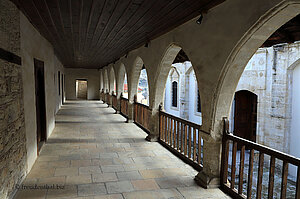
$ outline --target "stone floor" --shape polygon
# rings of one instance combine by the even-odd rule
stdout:
[[[211,198],[230,198],[218,189],[204,189],[196,185],[193,179],[197,173],[194,169],[187,165],[159,144],[155,142],[150,143],[143,139],[147,136],[142,130],[132,123],[125,123],[125,119],[120,114],[114,114],[114,110],[99,102],[95,101],[68,101],[57,114],[56,119],[56,126],[52,134],[43,148],[34,166],[22,185],[18,186],[19,190],[15,197],[16,199],[59,198],[104,199],[130,199],[137,198],[146,199],[151,198],[155,199],[162,198],[201,198],[206,199]]]

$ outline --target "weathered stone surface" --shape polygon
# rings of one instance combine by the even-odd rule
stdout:
[[[21,183],[26,173],[26,144],[23,100],[22,73],[21,66],[0,59],[0,152],[0,198],[9,198],[14,194],[15,186]],[[0,47],[19,56],[20,52],[20,18],[18,9],[14,5],[13,3],[7,0],[1,0],[0,3],[1,10],[0,15]]]

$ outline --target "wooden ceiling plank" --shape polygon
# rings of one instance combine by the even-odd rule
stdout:
[[[102,1],[96,1],[95,5],[95,9],[92,10],[102,10],[99,12],[92,12],[96,15],[94,18],[92,14],[90,24],[87,30],[87,34],[85,43],[83,51],[85,55],[87,53],[85,53],[90,47],[91,41],[93,40],[95,33],[97,30],[100,23],[100,20],[102,16],[103,12],[104,9],[107,2],[106,3],[106,0]],[[98,15],[100,16],[96,17],[98,13],[100,14]],[[91,33],[90,34],[90,29],[93,32]],[[90,39],[89,36],[89,35],[91,35]],[[94,20],[94,24],[93,22]]]
[[[64,38],[64,35],[61,35],[57,29],[57,28],[54,21],[52,17],[52,15],[50,11],[49,7],[46,1],[47,0],[44,0],[44,4],[48,15],[50,19],[50,21],[55,32],[57,36],[57,40],[56,38],[57,42],[55,43],[59,43],[59,46],[62,46],[64,50],[66,57],[64,58],[67,58],[71,55],[68,55],[69,51],[66,47],[67,46],[63,43],[61,42],[64,41],[59,38],[60,37]]]
[[[56,42],[56,39],[55,38],[48,28],[48,26],[46,24],[39,11],[38,8],[37,8],[35,3],[34,0],[31,0],[32,4],[31,10],[33,8],[38,16],[38,17],[42,23],[43,28],[46,30],[46,33],[42,34],[43,35],[47,38],[46,34],[47,36],[48,34],[48,39],[52,44]],[[64,52],[60,52],[59,55],[63,55],[66,56]]]
[[[136,34],[139,35],[140,33],[137,34],[138,30],[139,30],[147,23],[157,14],[159,10],[163,10],[163,8],[165,8],[171,5],[173,5],[175,0],[174,0],[167,2],[163,2],[165,4],[161,4],[162,2],[163,1],[156,1],[156,3],[160,3],[160,5],[160,6],[157,6],[155,3],[155,7],[150,8],[138,21],[135,25],[136,29],[132,29],[121,36],[120,40],[122,40],[122,38],[127,38],[122,44],[127,44],[130,37],[130,39],[134,37],[136,38]],[[106,54],[111,52],[107,49],[105,52]],[[115,45],[111,48],[113,49],[117,46]],[[118,45],[118,48],[122,47],[120,46],[122,45]],[[140,23],[142,24],[138,25],[136,25]],[[127,35],[131,35],[129,36],[127,37]],[[102,65],[104,66],[103,63]],[[163,7],[159,7],[161,6]],[[154,9],[155,8],[157,9]],[[123,52],[122,53],[123,55]]]
[[[92,20],[92,18],[96,4],[95,6],[96,2],[96,0],[92,0],[91,8],[90,9],[88,19],[87,27],[85,32],[85,36],[83,46],[83,51],[85,51],[86,47],[85,49],[86,43],[88,32],[90,28]]]
[[[199,15],[199,11],[203,11],[216,5],[224,0],[155,0],[150,1],[144,0],[131,0],[133,2],[118,0],[35,0],[37,7],[32,8],[33,1],[27,1],[11,0],[21,9],[31,22],[49,42],[53,45],[55,52],[62,63],[68,67],[85,67],[89,68],[100,67],[117,59],[122,56],[130,50],[134,49],[155,38],[165,33],[171,29],[185,22],[193,16]],[[293,27],[289,26],[284,30],[289,32],[291,37],[296,38],[297,31]]]
[[[139,18],[138,19],[139,14],[138,16],[137,12],[146,10],[150,9],[150,8],[152,4],[146,3],[146,0],[144,0],[142,6],[137,9],[135,13],[134,12],[126,24],[125,22],[124,25],[122,27],[109,42],[105,47],[104,45],[104,48],[108,46],[114,41],[119,40],[118,37],[120,33],[124,32],[123,34],[125,34],[128,30],[132,28]],[[156,1],[152,1],[153,3]],[[146,5],[150,5],[149,7]]]
[[[136,47],[133,47],[134,45],[139,46],[144,44],[140,42],[142,41],[142,39],[140,40],[135,40],[137,41],[131,44],[132,47],[128,47],[127,51],[132,50]],[[182,10],[182,12],[191,12],[190,9],[191,8],[198,7],[195,4],[198,2],[194,1],[194,4],[193,4],[188,7],[186,7],[186,10]],[[177,11],[175,10],[173,10],[173,15],[168,18],[173,18],[177,20],[174,21],[180,21],[180,19],[177,14]],[[189,19],[194,17],[198,15],[198,10],[193,9],[195,10],[193,12],[196,14],[194,15],[190,15],[192,16],[187,19],[183,19],[183,21],[189,20]],[[156,34],[154,29],[153,32],[150,32],[149,35],[158,35],[157,32]],[[163,18],[165,19],[160,21],[160,22],[164,21],[166,22],[165,24],[167,23],[169,19],[167,18]],[[172,25],[170,29],[172,29],[177,26],[175,24],[172,28]],[[168,32],[170,30],[167,28],[165,28],[166,31],[164,32]],[[150,38],[152,39],[156,38],[154,37],[155,38]],[[182,8],[180,7],[179,7],[180,9]],[[153,25],[156,26],[158,25]],[[160,33],[159,35],[161,35]],[[176,17],[177,15],[177,18]]]
[[[156,25],[158,20],[160,22],[164,19],[170,20],[168,19],[173,17],[167,17],[171,14],[169,13],[174,13],[178,15],[178,11],[182,11],[182,9],[181,8],[183,3],[178,4],[172,3],[172,11],[171,11],[166,15],[162,16],[160,15],[156,15],[152,20],[157,22],[155,23]],[[136,35],[140,34],[139,31],[144,32],[146,32],[150,30],[146,30],[146,31],[140,28],[146,28],[148,27],[143,24],[139,29],[135,31],[135,34],[134,34],[129,38],[126,40],[129,41],[135,36],[136,38]],[[132,46],[135,44],[139,43],[139,45],[140,45],[139,41],[142,40],[144,41],[145,39],[149,41],[152,39],[146,35],[145,37],[140,39],[141,40],[136,40],[129,45]],[[127,51],[127,49],[120,48],[124,51]],[[155,25],[152,25],[152,27],[155,27]],[[124,52],[123,52],[124,54],[126,53]],[[169,6],[168,9],[169,11]],[[128,42],[123,42],[126,43]],[[104,51],[107,52],[109,51]],[[104,56],[105,58],[105,53]],[[169,3],[168,5],[170,5]],[[113,47],[112,49],[114,49]],[[166,10],[166,7],[165,8]]]
[[[96,36],[98,31],[99,31],[99,27],[102,21],[102,24],[106,23],[104,22],[103,22],[109,13],[110,12],[111,12],[109,8],[110,8],[110,6],[115,5],[109,0],[105,0],[105,2],[100,15],[97,21],[96,27],[93,33],[92,38],[89,43],[89,47],[85,53],[86,54],[87,54],[91,51],[89,50],[94,47],[95,41],[94,42],[95,36]],[[114,7],[116,6],[112,6]]]
[[[127,9],[122,9],[123,11],[120,15],[118,10],[112,14],[110,20],[106,26],[102,33],[104,33],[106,30],[107,34],[108,35],[103,34],[105,35],[102,34],[101,37],[103,37],[103,40],[100,40],[100,36],[99,38],[96,44],[97,47],[98,45],[100,49],[104,49],[103,46],[102,46],[105,41],[106,40],[110,37],[109,36],[114,28],[116,28],[120,21],[120,19],[123,19],[124,17],[124,15],[128,10],[132,4],[132,0],[130,0],[129,3],[125,4],[124,5],[125,6],[126,4],[126,8]],[[93,61],[97,55],[97,51],[94,51],[91,56],[91,61],[93,64]],[[111,19],[113,19],[116,17],[112,15],[115,14],[117,14],[118,12],[118,17],[115,23],[111,22]],[[111,23],[112,23],[110,30],[108,30],[108,24]],[[118,7],[122,8],[123,4],[122,6],[121,4],[119,4],[120,6]],[[117,10],[117,5],[116,8]]]
[[[83,0],[80,0],[80,6],[79,15],[79,19],[78,34],[79,34],[78,37],[78,50],[80,54],[80,50],[81,36],[82,21],[83,9]]]
[[[62,16],[61,7],[59,3],[59,0],[54,0],[56,1],[55,4],[56,4],[58,9],[59,21],[62,31],[63,31],[64,39],[67,43],[69,55],[71,57],[67,58],[69,59],[68,64],[70,64],[70,61],[71,63],[73,59],[74,61],[74,56],[72,52],[72,43],[69,37],[67,36]]]
[[[108,18],[106,23],[104,24],[106,25],[99,30],[102,30],[100,35],[98,37],[97,41],[94,43],[93,41],[93,48],[97,48],[97,46],[100,40],[103,36],[103,34],[107,29],[108,25],[111,23],[112,17],[115,14],[113,13],[118,13],[116,12],[115,11],[118,6],[118,4],[119,0],[117,0],[117,1],[114,5],[116,6],[114,6],[112,11]],[[91,48],[90,47],[89,53],[93,54],[92,55],[91,57],[93,57],[96,52],[97,54],[97,51],[95,51]],[[122,1],[120,2],[124,2],[126,1]]]

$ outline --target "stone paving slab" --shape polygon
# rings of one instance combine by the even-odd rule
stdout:
[[[24,180],[23,185],[30,186],[54,186],[49,188],[35,189],[20,189],[15,196],[16,199],[65,199],[69,198],[84,199],[159,199],[170,198],[174,199],[189,198],[230,198],[219,189],[214,189],[206,190],[196,185],[194,177],[198,172],[188,165],[183,162],[158,143],[144,141],[147,134],[135,125],[131,123],[126,123],[124,118],[120,115],[114,113],[115,111],[105,105],[101,102],[93,101],[67,101],[65,105],[59,111],[56,117],[56,126],[52,134],[43,148],[31,171]]]

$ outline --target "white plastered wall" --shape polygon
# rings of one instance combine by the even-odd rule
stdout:
[[[87,79],[88,89],[88,94],[87,99],[90,100],[99,100],[99,99],[100,79],[99,74],[97,69],[79,69],[67,68],[65,69],[66,79],[66,83],[65,87],[66,93],[66,99],[69,100],[76,100],[76,79]]]
[[[62,65],[56,57],[54,53],[53,48],[49,42],[43,37],[40,34],[32,25],[25,16],[21,12],[20,16],[21,44],[21,51],[23,75],[23,83],[25,118],[26,137],[27,157],[27,171],[29,172],[37,157],[37,146],[36,123],[35,89],[34,68],[34,58],[38,59],[44,62],[45,86],[46,117],[46,121],[47,137],[49,137],[55,126],[55,113],[61,104],[61,100],[58,100],[57,76],[55,84],[54,79],[54,75],[60,70],[63,75],[64,69]]]

